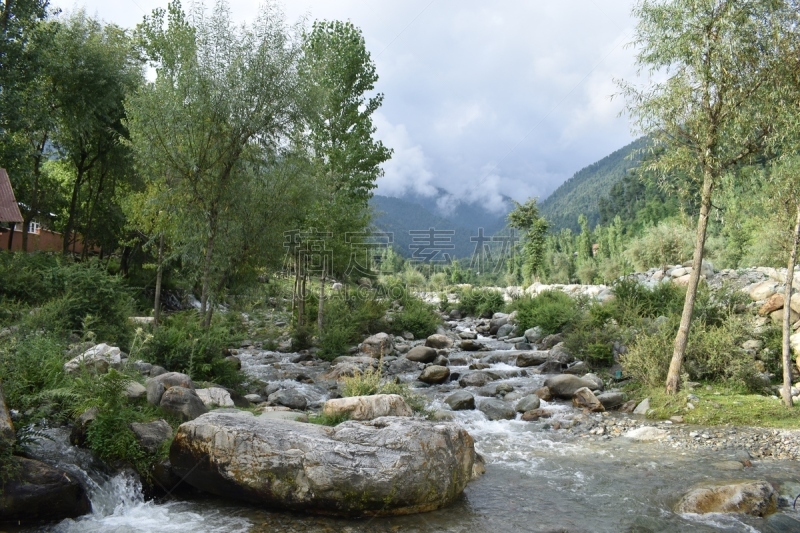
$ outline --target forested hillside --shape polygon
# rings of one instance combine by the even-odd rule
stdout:
[[[574,176],[565,182],[540,204],[541,213],[550,222],[552,231],[568,228],[574,231],[579,231],[578,217],[582,214],[586,216],[590,227],[594,227],[601,219],[598,199],[608,196],[614,185],[622,180],[639,162],[639,157],[633,154],[645,145],[647,139],[641,138],[577,172]]]

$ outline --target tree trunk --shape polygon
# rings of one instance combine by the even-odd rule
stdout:
[[[202,288],[201,299],[201,315],[204,315],[204,326],[207,327],[210,325],[210,316],[207,312],[210,288],[211,267],[211,263],[213,256],[213,252],[215,236],[213,229],[207,241],[207,245],[203,268]],[[205,323],[207,319],[209,323]]]
[[[318,318],[317,322],[318,330],[318,335],[322,335],[323,330],[324,312],[324,293],[325,283],[326,279],[324,271],[320,279],[321,284],[320,289],[318,307]]]
[[[63,249],[62,251],[63,255],[67,255],[69,251],[70,240],[74,225],[75,214],[77,206],[78,193],[80,188],[83,177],[83,171],[79,169],[73,188],[67,222],[64,232],[63,239]]]
[[[674,349],[666,382],[666,393],[673,394],[679,389],[681,370],[686,349],[701,270],[705,241],[714,182],[713,176],[709,171],[705,171],[701,199],[700,212],[697,225],[695,246],[693,255],[692,270],[689,280],[679,329],[674,342]]]
[[[154,305],[154,326],[158,326],[160,321],[161,299],[161,292],[163,269],[163,259],[164,237],[162,232],[159,240],[157,273],[155,290]]]
[[[10,226],[10,230],[8,242],[8,251],[10,252],[12,251],[13,239],[16,224],[11,222]]]
[[[22,229],[22,234],[21,249],[24,253],[28,251],[28,244],[29,230],[30,224],[32,220],[32,215],[28,217],[24,217]]]
[[[800,202],[797,205],[797,214],[793,237],[792,247],[790,253],[785,283],[784,300],[784,311],[782,336],[783,382],[782,394],[784,403],[786,407],[792,407],[793,403],[791,391],[792,383],[792,357],[790,341],[791,329],[791,298],[794,273],[798,244],[798,240],[800,237]]]

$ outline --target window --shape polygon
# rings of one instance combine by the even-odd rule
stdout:
[[[33,234],[39,234],[40,232],[40,224],[37,222],[33,222],[33,221],[29,223],[28,233]]]

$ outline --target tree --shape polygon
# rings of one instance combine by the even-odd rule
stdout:
[[[766,103],[780,63],[777,42],[779,34],[792,30],[782,27],[790,10],[788,2],[780,0],[640,0],[632,11],[639,20],[634,41],[639,69],[667,78],[641,90],[629,83],[620,83],[629,111],[640,130],[651,135],[654,150],[662,150],[658,156],[643,165],[644,170],[654,172],[665,182],[681,172],[690,178],[687,185],[691,194],[699,196],[699,210],[691,274],[666,384],[667,393],[674,393],[678,388],[699,281],[712,196],[722,177],[750,161],[761,152],[771,131],[774,111]]]
[[[231,279],[256,260],[281,247],[280,221],[300,204],[296,194],[302,181],[293,169],[292,158],[283,156],[282,149],[298,122],[297,87],[297,65],[300,49],[273,3],[264,7],[253,25],[235,26],[225,2],[219,1],[209,15],[201,4],[187,17],[178,2],[171,2],[166,10],[158,9],[139,26],[138,33],[142,48],[156,70],[156,78],[130,99],[127,105],[132,144],[139,166],[157,171],[149,179],[166,179],[167,175],[173,186],[152,189],[166,192],[158,198],[162,208],[176,211],[170,231],[175,246],[179,248],[185,265],[195,265],[201,288],[201,308],[206,326],[210,325],[214,301]]]
[[[370,218],[368,201],[382,172],[381,165],[391,157],[391,150],[372,137],[375,131],[371,116],[381,105],[384,96],[380,93],[368,98],[378,79],[375,66],[366,47],[362,32],[350,22],[332,21],[317,21],[305,38],[299,72],[304,94],[303,117],[308,130],[306,141],[317,180],[316,195],[310,206],[306,226],[328,236],[325,243],[331,262],[320,269],[320,293],[318,313],[318,329],[322,331],[325,276],[332,274],[342,277],[351,272],[362,273],[351,268],[352,247],[355,239],[363,241],[366,237],[356,235],[366,233]],[[303,275],[303,265],[299,265],[298,275]]]
[[[543,265],[545,250],[545,236],[549,226],[546,220],[540,216],[536,198],[531,198],[523,204],[514,201],[515,208],[508,215],[509,226],[523,232],[524,236],[523,250],[524,256],[524,274],[527,279],[532,279]]]

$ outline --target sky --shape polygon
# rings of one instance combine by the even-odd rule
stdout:
[[[379,0],[282,0],[287,22],[321,19],[349,20],[362,30],[379,75],[376,90],[384,94],[384,104],[374,115],[377,137],[394,150],[392,159],[384,165],[384,176],[378,180],[378,193],[390,196],[418,195],[436,198],[443,211],[457,199],[501,210],[504,195],[522,202],[531,196],[543,199],[576,172],[635,139],[626,116],[620,114],[624,104],[614,79],[637,80],[633,48],[629,46],[635,22],[629,14],[634,0]],[[51,0],[51,5],[67,12],[81,8],[101,20],[132,28],[156,7],[165,7],[168,0]],[[263,0],[228,0],[234,18],[241,23],[254,19]],[[450,193],[442,196],[437,189]]]

